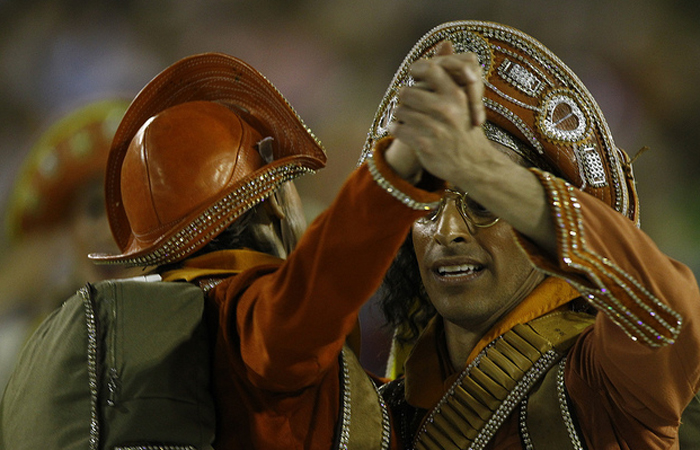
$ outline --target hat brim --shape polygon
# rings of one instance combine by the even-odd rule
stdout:
[[[229,55],[218,53],[205,53],[187,57],[170,66],[155,77],[142,89],[129,106],[115,134],[107,164],[105,183],[105,194],[109,223],[115,240],[124,253],[117,255],[91,254],[90,259],[97,263],[111,263],[137,265],[151,265],[172,262],[182,257],[182,248],[190,253],[212,238],[211,234],[220,232],[244,212],[267,197],[284,182],[326,166],[326,154],[320,142],[308,128],[290,104],[271,82],[249,64]],[[176,105],[194,101],[213,101],[227,105],[264,135],[274,137],[274,161],[223,193],[217,202],[207,205],[182,221],[181,225],[162,237],[150,248],[126,251],[133,237],[121,197],[121,167],[132,139],[147,120],[164,110]],[[200,223],[211,212],[217,217],[206,224]],[[251,183],[257,186],[254,194],[246,185]],[[247,195],[247,200],[235,199],[235,195]]]
[[[454,21],[437,26],[424,35],[414,46],[402,62],[383,98],[373,120],[359,163],[365,160],[377,140],[389,134],[389,128],[398,99],[398,92],[401,87],[413,83],[408,70],[417,59],[434,57],[439,42],[450,41],[456,52],[475,52],[482,67],[485,86],[484,101],[487,113],[487,119],[515,136],[532,149],[530,162],[545,170],[556,169],[556,173],[574,185],[606,202],[616,210],[638,223],[638,204],[633,175],[625,153],[615,145],[607,123],[596,101],[578,77],[555,55],[537,40],[516,29],[496,23],[480,21]],[[568,110],[579,125],[567,130],[552,118],[559,110]]]

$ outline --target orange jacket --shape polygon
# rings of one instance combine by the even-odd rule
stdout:
[[[227,279],[210,292],[210,298],[214,305],[216,328],[214,379],[219,418],[215,449],[331,449],[339,415],[339,354],[346,339],[355,326],[360,308],[376,290],[414,221],[425,213],[404,206],[376,184],[364,165],[351,174],[332,205],[311,224],[296,248],[285,262],[254,267]],[[377,163],[384,174],[419,201],[436,201],[440,196],[414,188],[393,176],[378,157]]]
[[[521,235],[516,237],[539,269],[553,275],[487,333],[474,350],[467,364],[488,344],[518,323],[524,323],[562,306],[580,294],[592,301],[599,310],[595,324],[581,335],[569,353],[565,373],[565,384],[588,449],[678,449],[677,436],[681,413],[700,387],[700,324],[697,312],[700,294],[696,280],[688,268],[664,255],[651,240],[630,221],[602,202],[545,174],[538,173],[548,193],[553,217],[559,231],[557,260],[542,253]],[[462,370],[448,369],[444,339],[439,332],[439,323],[434,323],[423,333],[406,365],[406,396],[411,406],[432,409]],[[496,433],[486,448],[502,450],[523,450],[518,427],[517,408]]]

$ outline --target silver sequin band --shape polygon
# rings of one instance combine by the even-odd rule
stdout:
[[[564,382],[564,375],[565,371],[566,357],[564,357],[558,366],[556,383],[557,393],[556,392],[561,415],[566,428],[572,450],[584,450],[581,437],[578,435],[568,404],[566,397],[566,388]],[[520,407],[519,424],[525,450],[536,450],[533,445],[527,425],[527,416],[528,396],[522,400]]]
[[[97,320],[93,303],[90,292],[90,286],[88,285],[81,288],[78,292],[83,301],[86,322],[87,336],[87,367],[90,396],[90,425],[89,446],[90,450],[98,450],[100,446],[100,429],[98,409],[99,404],[98,401],[98,360],[99,362],[98,331]]]
[[[350,423],[352,418],[351,409],[352,394],[351,387],[350,372],[346,358],[346,349],[341,350],[341,368],[343,379],[343,384],[342,413],[340,435],[337,450],[348,450],[350,442]],[[370,380],[374,387],[376,392],[382,416],[382,428],[381,447],[377,450],[388,450],[390,446],[391,426],[388,408],[376,385]]]
[[[196,447],[187,445],[159,445],[137,445],[123,446],[115,447],[114,450],[198,450]]]
[[[541,180],[546,190],[553,208],[558,244],[562,262],[571,269],[586,276],[597,288],[592,288],[581,283],[572,277],[567,277],[559,273],[551,275],[565,278],[575,288],[593,305],[615,323],[633,340],[640,340],[650,347],[659,347],[673,343],[680,332],[682,324],[682,316],[653,295],[646,287],[608,258],[596,254],[589,249],[585,241],[582,211],[573,186],[558,178],[537,169],[531,169]],[[622,299],[613,294],[611,287],[619,288],[626,294]],[[629,308],[628,303],[632,303],[644,313],[641,317]]]
[[[368,169],[375,182],[390,195],[406,206],[414,210],[419,210],[428,211],[436,209],[439,205],[440,201],[426,203],[417,201],[395,187],[385,178],[383,176],[377,167],[372,153],[366,160]]]

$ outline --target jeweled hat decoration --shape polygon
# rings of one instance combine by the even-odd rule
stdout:
[[[485,85],[484,101],[487,112],[486,135],[497,143],[504,138],[503,130],[518,139],[517,151],[530,163],[565,179],[573,185],[602,200],[638,224],[638,202],[633,173],[627,154],[615,145],[608,125],[597,103],[578,77],[555,55],[537,40],[516,29],[496,23],[480,21],[454,21],[437,26],[419,40],[402,62],[380,104],[367,137],[360,162],[368,156],[376,141],[388,135],[400,88],[415,83],[409,73],[410,65],[418,59],[433,57],[440,42],[450,41],[456,53],[472,52],[477,55],[482,68]]]
[[[176,262],[196,252],[248,210],[263,201],[285,182],[325,166],[326,154],[321,144],[278,90],[257,70],[235,57],[218,53],[205,53],[184,58],[167,68],[147,84],[131,103],[115,135],[108,161],[105,186],[108,217],[114,238],[122,252],[118,255],[89,254],[94,263],[150,266]],[[228,161],[220,167],[224,179],[202,189],[188,189],[203,176],[197,169],[210,170],[218,156]],[[260,155],[257,142],[272,138],[272,155]],[[144,176],[144,170],[154,170],[149,164],[157,165],[161,176],[158,180]],[[138,199],[153,195],[154,207],[145,209]],[[174,138],[163,131],[169,126],[182,138]],[[147,193],[134,187],[139,183],[152,191]],[[196,196],[179,203],[178,195]],[[152,159],[146,162],[142,155],[152,155]]]
[[[30,151],[22,166],[11,192],[5,218],[6,234],[9,241],[21,239],[38,231],[56,226],[69,216],[70,205],[78,192],[89,183],[103,178],[112,138],[128,105],[128,101],[123,99],[105,99],[84,104],[72,110],[54,123],[41,135]]]

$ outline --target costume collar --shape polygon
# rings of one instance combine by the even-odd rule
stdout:
[[[185,260],[180,268],[162,273],[163,281],[185,281],[190,282],[196,279],[206,277],[223,277],[236,274],[256,266],[272,264],[280,264],[284,261],[277,257],[267,254],[247,249],[238,249],[234,250],[226,250],[213,252],[197,257]]]
[[[421,334],[405,364],[406,398],[411,405],[426,409],[432,408],[440,399],[446,390],[452,385],[462,369],[456,370],[450,366],[442,319],[439,315],[432,320]],[[514,308],[483,336],[471,353],[465,365],[469,364],[489,343],[518,324],[523,324],[554,310],[563,307],[575,298],[580,297],[580,293],[563,280],[555,277],[547,277],[519,304]]]

